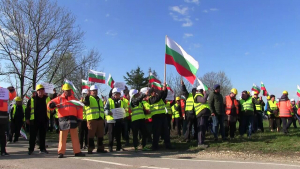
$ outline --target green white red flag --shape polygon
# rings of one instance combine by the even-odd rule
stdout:
[[[74,84],[70,81],[66,79],[64,79],[64,84],[69,84],[71,87],[73,91],[73,92],[77,91],[77,90]]]
[[[174,41],[168,37],[166,35],[166,45],[165,64],[167,64],[174,65],[177,71],[180,75],[184,77],[193,85],[196,78],[196,74],[199,67],[199,65],[197,61],[191,56],[187,53],[186,53],[184,49]]]
[[[68,102],[73,104],[77,106],[81,106],[81,107],[85,106],[83,103],[77,100],[72,100],[68,101]]]
[[[114,88],[114,84],[115,82],[109,73],[108,81],[107,82],[108,86],[111,86],[109,87]]]
[[[152,72],[150,72],[149,81],[150,84],[154,82],[160,83],[161,85],[161,81],[159,80],[158,79],[155,75],[152,74]]]
[[[268,96],[269,95],[263,82],[261,82],[261,89],[263,92],[263,96]]]
[[[300,88],[298,84],[297,87],[297,96],[300,97]]]
[[[199,86],[201,86],[204,91],[208,91],[209,89],[206,85],[202,83],[202,81],[197,78],[198,82],[199,82]]]
[[[167,83],[166,86],[167,90],[169,90],[173,92],[173,91],[169,85]]]
[[[87,80],[83,80],[82,78],[82,87],[80,88],[85,89],[89,89],[90,85],[90,84]]]
[[[155,82],[153,82],[151,86],[151,87],[156,89],[161,90],[163,86],[159,83]]]
[[[24,127],[22,127],[20,131],[20,135],[27,140],[27,136],[26,133],[24,129]]]
[[[105,84],[105,73],[103,72],[98,72],[93,70],[89,70],[89,81],[92,82]]]
[[[255,84],[253,84],[253,86],[251,90],[254,91],[256,91],[259,95],[260,91],[260,88]]]

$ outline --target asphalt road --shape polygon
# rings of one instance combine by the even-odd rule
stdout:
[[[57,158],[57,143],[49,144],[49,149],[48,147],[49,154],[45,155],[43,154],[39,154],[37,149],[32,156],[27,155],[28,141],[20,141],[20,142],[8,145],[6,150],[10,153],[9,157],[0,157],[0,168],[11,169],[51,169],[56,169],[60,168],[69,169],[94,168],[109,169],[139,169],[137,168],[151,169],[216,169],[220,168],[225,169],[251,169],[255,168],[274,169],[295,169],[300,168],[300,165],[290,164],[270,163],[254,161],[232,161],[220,160],[200,159],[189,157],[180,158],[173,156],[179,154],[175,151],[167,152],[162,151],[154,152],[143,152],[141,151],[135,152],[131,150],[127,151],[102,154],[96,154],[88,155],[85,157],[74,157],[70,143],[67,147],[66,158],[60,159]]]

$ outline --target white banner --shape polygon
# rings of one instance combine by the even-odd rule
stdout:
[[[0,100],[9,100],[9,93],[8,89],[4,88],[0,88]]]
[[[167,95],[166,100],[174,100],[175,99],[174,96],[174,92],[170,91],[171,90],[168,90],[168,94]]]
[[[114,108],[116,109],[111,109],[111,111],[113,115],[112,115],[114,119],[123,119],[125,116],[125,109],[123,108]]]
[[[42,83],[43,87],[44,85],[45,93],[52,94],[54,93],[53,90],[55,87],[53,84],[46,83]]]
[[[123,82],[115,82],[114,85],[115,88],[118,88],[122,90],[125,90],[125,83]]]

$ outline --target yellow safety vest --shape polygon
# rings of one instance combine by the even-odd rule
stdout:
[[[35,99],[31,98],[31,107],[30,120],[34,120],[34,100]],[[46,99],[46,104],[47,106],[50,101],[50,99],[48,96]],[[49,120],[50,118],[50,110],[47,110],[47,116]]]
[[[262,105],[260,104],[255,104],[256,108],[257,111],[261,111],[262,109]],[[259,98],[255,99],[254,97],[255,100],[259,100]]]
[[[253,106],[252,97],[249,97],[247,101],[246,101],[242,99],[240,100],[241,108],[242,111],[254,111]]]
[[[83,106],[83,120],[86,121],[86,112],[87,106]],[[83,102],[83,98],[82,100],[79,101]]]
[[[158,114],[164,114],[166,113],[165,108],[165,104],[162,99],[160,101],[154,104],[150,105],[150,109],[152,116]]]
[[[150,110],[150,104],[146,101],[142,101],[142,103],[145,109],[146,110],[150,111],[150,114],[146,114],[145,117],[145,119],[149,119],[152,118],[152,114]]]
[[[58,108],[56,106],[55,111],[54,118],[58,118]]]
[[[101,117],[103,120],[104,118],[104,110],[103,103],[101,99],[99,99],[99,107],[97,101],[93,96],[90,96],[89,98],[90,104],[88,107],[87,105],[85,109],[86,115],[86,120],[90,121],[91,120],[99,119]],[[99,109],[100,106],[100,111]]]
[[[175,118],[180,118],[180,116],[179,111],[178,111],[174,108],[179,106],[177,103],[173,105],[172,108],[173,116],[172,114],[172,119]]]
[[[194,107],[196,116],[204,109],[206,109],[204,108],[210,109],[210,107],[208,103],[202,104],[203,103],[198,103],[194,102]],[[194,96],[194,101],[197,97],[198,96],[204,97],[203,96],[203,95],[198,93]]]
[[[131,120],[132,122],[137,120],[144,119],[145,119],[145,115],[143,110],[143,106],[142,103],[139,103],[139,105],[133,108],[131,108],[132,113],[131,114]]]
[[[108,100],[110,108],[110,109],[114,109],[115,108],[115,104],[113,99],[109,98]],[[107,115],[106,118],[107,122],[108,121],[114,120],[114,119],[111,115]],[[119,101],[121,101],[121,105],[120,108],[124,108],[124,104],[122,100]]]
[[[127,118],[129,115],[128,107],[130,107],[128,105],[129,101],[125,98],[123,98],[124,107],[126,114],[125,114]]]
[[[14,103],[13,108],[12,118],[13,120],[16,112],[16,106]],[[24,116],[23,122],[24,120],[25,122],[25,112],[26,106],[24,105],[22,105]]]
[[[166,102],[165,106],[166,104],[166,108],[168,112],[168,114],[172,114],[172,110],[170,105],[170,101],[166,101]]]
[[[194,99],[192,94],[191,92],[188,96],[187,101],[186,99],[185,111],[193,111],[194,101]]]
[[[275,100],[274,103],[270,100],[269,102],[268,100],[268,103],[270,107],[271,110],[278,110],[277,102]],[[267,111],[268,116],[269,115],[274,114],[269,111]],[[278,116],[275,117],[279,117],[279,113],[278,112]]]

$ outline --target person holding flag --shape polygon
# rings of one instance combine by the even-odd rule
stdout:
[[[47,105],[48,110],[54,110],[57,106],[59,121],[60,132],[59,137],[58,154],[58,158],[63,158],[66,150],[66,143],[68,135],[68,133],[70,133],[72,142],[73,149],[75,156],[82,157],[86,155],[80,151],[80,147],[77,128],[82,120],[83,116],[83,113],[82,106],[77,105],[70,101],[72,101],[77,100],[71,92],[72,88],[69,84],[64,84],[62,88],[63,92],[62,96],[57,97],[49,102]]]
[[[263,121],[263,108],[265,105],[264,101],[263,101],[261,96],[259,97],[258,98],[259,93],[256,91],[254,91],[253,98],[254,104],[255,102],[256,110],[256,114],[254,116],[253,125],[253,129],[255,133],[259,128],[261,131],[262,132],[264,132]]]
[[[297,129],[297,125],[296,122],[298,118],[297,117],[297,112],[298,106],[299,105],[295,104],[295,99],[292,98],[290,101],[291,101],[292,110],[293,110],[291,114],[292,116],[292,123],[295,129],[296,127]]]

